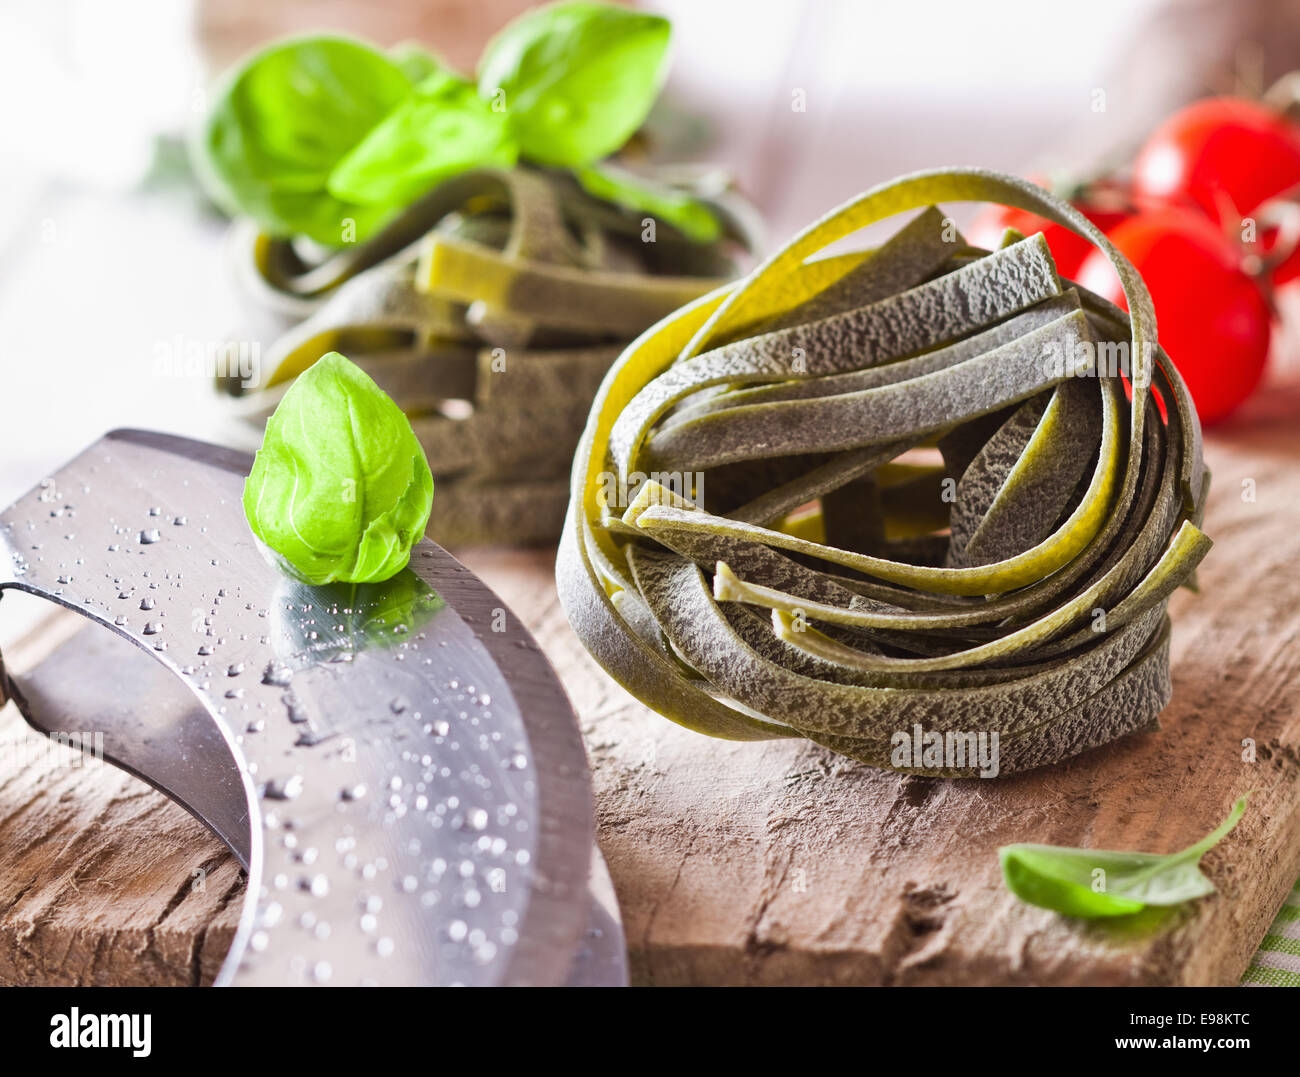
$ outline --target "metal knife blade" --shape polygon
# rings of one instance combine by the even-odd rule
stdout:
[[[244,522],[239,499],[248,456],[193,441],[140,431],[116,431],[97,443],[0,515],[0,588],[17,588],[62,604],[95,622],[14,686],[43,728],[91,710],[104,733],[105,752],[185,804],[247,861],[248,895],[237,937],[218,983],[561,983],[587,935],[592,809],[582,746],[567,698],[537,646],[501,601],[440,547],[420,542],[408,570],[387,583],[350,589],[306,587],[287,581],[262,558]],[[625,974],[620,940],[602,981]]]

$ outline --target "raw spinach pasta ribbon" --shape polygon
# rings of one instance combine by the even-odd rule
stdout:
[[[429,534],[446,545],[550,542],[560,531],[573,452],[593,396],[609,365],[627,341],[668,313],[735,276],[734,256],[754,245],[753,213],[726,190],[701,198],[722,224],[721,239],[698,243],[665,223],[590,195],[566,172],[523,168],[477,169],[448,179],[409,207],[380,233],[355,246],[324,253],[303,250],[302,241],[270,237],[248,221],[238,224],[231,239],[242,284],[259,309],[274,316],[274,342],[262,357],[260,377],[251,385],[227,375],[220,384],[239,399],[238,424],[244,440],[255,445],[262,427],[292,381],[324,353],[338,350],[350,356],[408,415],[434,472],[438,493]]]
[[[1129,262],[1076,210],[1026,181],[977,169],[919,172],[870,190],[815,223],[743,279],[692,302],[643,333],[613,365],[598,391],[577,453],[557,569],[560,597],[571,623],[594,658],[633,695],[675,722],[709,735],[744,740],[802,736],[875,766],[935,776],[973,776],[978,768],[949,755],[895,750],[919,728],[947,746],[997,734],[1000,774],[1049,764],[1155,724],[1170,697],[1168,597],[1187,584],[1211,543],[1200,527],[1208,485],[1197,416],[1176,367],[1158,345],[1150,294]],[[1130,315],[1059,275],[1043,238],[1009,234],[997,252],[970,248],[937,204],[992,201],[1025,209],[1070,228],[1104,250],[1121,277]],[[826,256],[823,249],[881,219],[920,210],[878,249]]]

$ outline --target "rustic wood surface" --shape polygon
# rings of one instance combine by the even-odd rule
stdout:
[[[192,816],[143,782],[103,762],[66,751],[52,752],[45,737],[29,730],[11,702],[0,711],[0,985],[174,985],[211,984],[232,940],[244,889],[243,873],[233,855]],[[5,659],[16,671],[33,664],[77,626],[77,617],[54,611],[16,643],[5,640]],[[83,728],[94,730],[94,715],[86,715]]]
[[[549,551],[472,551],[463,558],[512,605],[541,641],[564,680],[580,717],[594,773],[600,840],[620,897],[636,982],[659,984],[704,983],[1170,983],[1234,983],[1300,869],[1300,427],[1300,385],[1292,381],[1260,395],[1232,426],[1213,435],[1206,454],[1216,477],[1206,525],[1218,542],[1201,571],[1202,594],[1180,593],[1173,602],[1175,695],[1159,733],[1137,736],[1054,768],[998,781],[932,782],[878,772],[802,743],[735,744],[707,739],[666,722],[632,700],[586,657],[556,604]],[[11,704],[0,718],[0,983],[210,983],[232,935],[243,888],[236,862],[196,821],[151,789],[106,765],[67,767],[14,750],[25,729]],[[1017,903],[1001,885],[995,848],[1012,840],[1171,852],[1203,835],[1249,790],[1251,807],[1237,830],[1204,861],[1220,892],[1182,911],[1114,924],[1081,925]],[[29,633],[6,653],[17,667],[56,641],[52,626]],[[1255,743],[1255,762],[1242,760],[1247,738]]]

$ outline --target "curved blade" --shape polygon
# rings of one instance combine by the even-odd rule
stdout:
[[[240,929],[217,983],[471,984],[564,982],[587,922],[592,809],[583,751],[571,709],[547,661],[504,604],[443,549],[421,541],[407,571],[379,586],[313,588],[288,581],[262,558],[244,522],[240,497],[249,457],[202,443],[140,431],[116,431],[98,442],[0,516],[0,588],[16,588],[54,600],[118,634],[114,640],[91,628],[64,647],[71,656],[85,636],[85,666],[61,655],[67,675],[115,666],[120,674],[101,685],[83,674],[65,708],[93,705],[108,758],[117,758],[188,806],[237,850],[244,832],[250,885]],[[166,705],[149,691],[159,669],[190,696],[189,707]],[[18,689],[57,697],[60,678],[51,674]],[[140,674],[139,651],[159,665]],[[243,790],[229,788],[233,760]],[[124,659],[123,640],[139,649]],[[42,712],[59,713],[49,698]]]

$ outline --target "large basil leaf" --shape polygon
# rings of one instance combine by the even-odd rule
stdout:
[[[566,0],[529,13],[511,23],[489,43],[479,64],[479,94],[508,112],[524,156],[552,166],[580,166],[600,159],[618,150],[644,120],[654,102],[665,74],[671,24],[664,18],[586,0]]]
[[[336,198],[327,190],[328,178],[341,159],[395,108],[412,95],[412,86],[403,69],[385,54],[361,42],[339,37],[308,37],[277,43],[256,54],[233,73],[216,97],[201,135],[197,161],[215,199],[229,210],[251,215],[263,229],[275,235],[302,234],[333,248],[373,230],[387,214],[388,207],[359,206]]]
[[[364,137],[360,143],[337,164],[329,176],[328,189],[338,199],[363,204],[404,204],[413,200],[446,177],[467,169],[484,166],[513,167],[519,152],[502,113],[495,111],[478,96],[472,85],[444,70],[431,73],[417,88],[415,95],[402,103]]]
[[[405,415],[361,369],[337,353],[328,353],[295,380],[267,424],[265,436],[243,491],[243,507],[251,528],[284,571],[309,584],[373,582],[388,579],[407,565],[412,547],[424,533],[432,505],[433,481],[428,463]]]
[[[1234,828],[1245,810],[1246,798],[1238,800],[1226,820],[1204,839],[1177,853],[1167,855],[1082,849],[1019,843],[998,850],[1007,887],[1025,902],[1072,916],[1091,919],[1132,914],[1148,906],[1170,906],[1213,893],[1215,888],[1199,869],[1200,858]]]

